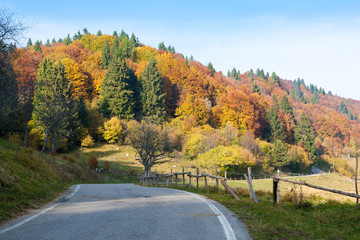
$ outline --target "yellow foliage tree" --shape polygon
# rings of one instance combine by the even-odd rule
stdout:
[[[256,159],[253,154],[249,151],[240,147],[241,146],[235,145],[227,146],[219,145],[218,147],[214,148],[207,152],[199,155],[197,161],[201,167],[213,168],[218,167],[223,171],[227,171],[230,167],[234,167],[237,169],[244,171],[247,167],[252,166],[256,164]]]
[[[72,82],[73,88],[73,96],[79,99],[81,98],[88,99],[89,99],[89,96],[87,92],[89,89],[89,76],[84,74],[77,63],[73,60],[69,58],[65,58],[61,59],[61,61],[64,65],[66,70],[66,75],[70,82]]]
[[[206,100],[204,100],[198,99],[191,95],[188,95],[184,103],[182,103],[180,107],[176,109],[176,113],[175,114],[181,118],[183,118],[186,116],[193,116],[195,119],[198,125],[202,125],[207,123],[210,117],[211,111],[211,106],[206,106],[209,105]]]
[[[108,143],[115,143],[121,136],[122,132],[122,128],[120,120],[116,117],[112,117],[112,118],[104,123],[104,129],[103,136],[105,140],[107,140]]]

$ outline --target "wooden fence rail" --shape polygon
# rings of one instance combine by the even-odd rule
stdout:
[[[274,204],[279,204],[280,198],[280,194],[279,196],[280,189],[279,182],[282,181],[291,183],[295,184],[304,185],[308,187],[317,189],[343,195],[356,198],[359,199],[360,197],[360,195],[352,193],[350,193],[338,190],[332,189],[327,188],[314,185],[304,182],[302,182],[294,181],[282,178],[278,176],[273,176],[273,190]]]

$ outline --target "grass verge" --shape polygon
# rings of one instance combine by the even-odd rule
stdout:
[[[0,139],[0,225],[4,224],[9,220],[26,213],[33,209],[36,209],[53,200],[67,189],[71,184],[82,183],[99,182],[99,177],[92,171],[85,167],[80,166],[79,164],[52,157],[45,154],[40,154],[36,151],[11,144],[4,140]]]

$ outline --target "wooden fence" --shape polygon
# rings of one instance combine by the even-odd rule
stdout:
[[[273,198],[274,204],[279,204],[280,202],[280,181],[288,182],[290,183],[307,186],[308,187],[325,191],[330,192],[337,194],[344,195],[350,197],[356,198],[358,203],[358,201],[360,197],[360,195],[356,194],[328,188],[323,187],[314,185],[304,182],[302,182],[294,181],[282,178],[279,176],[279,172],[278,171],[278,175],[272,177],[273,179]]]
[[[162,187],[164,185],[168,186],[170,185],[172,187],[174,183],[177,187],[180,181],[185,189],[186,186],[185,176],[189,177],[188,178],[188,187],[192,189],[193,183],[192,181],[195,177],[196,181],[196,186],[198,189],[199,185],[199,179],[203,178],[205,186],[206,187],[208,187],[208,182],[209,178],[215,180],[217,188],[219,189],[219,180],[223,180],[225,183],[227,180],[227,174],[225,171],[225,177],[219,176],[217,169],[218,168],[215,169],[216,175],[213,175],[203,172],[200,175],[198,167],[196,170],[196,174],[194,174],[190,171],[185,172],[183,167],[181,172],[173,172],[171,168],[171,170],[170,174],[164,173],[158,173],[156,169],[155,172],[154,176],[142,177],[142,181],[147,184],[153,184],[157,187],[160,183]],[[174,180],[175,177],[175,182]]]

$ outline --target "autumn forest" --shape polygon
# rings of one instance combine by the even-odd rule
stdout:
[[[90,147],[96,142],[107,142],[111,144],[129,144],[128,134],[136,123],[146,122],[159,129],[166,130],[169,143],[167,147],[172,149],[170,157],[178,158],[194,167],[216,167],[231,172],[242,171],[249,166],[260,171],[272,172],[278,169],[289,172],[308,173],[314,165],[325,171],[332,170],[351,177],[355,173],[346,160],[358,149],[360,142],[360,101],[339,97],[319,86],[308,84],[302,79],[286,80],[276,74],[276,69],[231,69],[226,73],[218,72],[211,62],[205,66],[196,60],[196,56],[186,56],[176,52],[174,46],[167,46],[161,41],[157,49],[141,43],[135,35],[116,31],[110,36],[99,31],[95,34],[89,33],[86,28],[70,36],[44,42],[28,40],[27,47],[1,46],[0,134],[15,143],[53,154],[70,151],[75,148]]]

